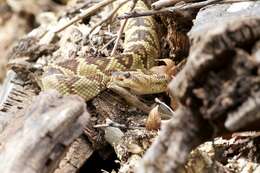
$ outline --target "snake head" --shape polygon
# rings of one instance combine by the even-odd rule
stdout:
[[[119,71],[121,72],[113,72],[111,78],[110,83],[109,81],[109,86],[114,85],[116,85],[127,89],[134,90],[137,86],[138,88],[136,81],[135,83],[136,77],[137,76],[133,75],[133,72],[125,72]]]
[[[108,86],[115,85],[128,89],[133,93],[139,95],[150,94],[157,93],[165,91],[167,84],[167,80],[165,76],[153,74],[147,74],[141,71],[131,71],[123,72],[119,71],[121,72],[116,72],[112,73],[112,76]]]

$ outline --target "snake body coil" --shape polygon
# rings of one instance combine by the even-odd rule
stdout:
[[[121,71],[130,71],[139,69],[143,70],[151,68],[154,64],[156,57],[158,59],[160,47],[154,19],[150,16],[134,18],[129,19],[124,30],[125,36],[124,45],[123,43],[124,50],[121,54],[113,57],[95,58],[78,58],[67,60],[63,62],[48,65],[42,78],[43,90],[51,89],[55,89],[64,94],[76,94],[82,97],[87,101],[91,99],[107,88],[107,86],[111,79],[112,72]],[[143,1],[139,0],[134,9],[136,11],[144,11],[148,9],[146,5]],[[130,8],[131,1],[124,6],[122,11],[126,12],[126,8]]]

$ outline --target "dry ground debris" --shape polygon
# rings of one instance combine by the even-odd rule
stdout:
[[[129,1],[103,0],[56,0],[38,1],[28,0],[22,1],[4,0],[0,6],[0,38],[3,43],[0,47],[1,52],[0,93],[0,144],[1,171],[5,173],[22,172],[66,173],[81,172],[138,172],[142,173],[175,172],[255,172],[259,171],[259,98],[259,78],[260,22],[260,1],[232,0],[209,0],[205,1],[189,0],[146,0],[145,3],[152,8],[143,12],[135,8],[137,1],[133,0],[127,11],[116,12]],[[108,89],[87,102],[75,95],[63,96],[55,91],[42,91],[41,80],[44,67],[54,62],[62,62],[81,57],[92,58],[108,57],[112,55],[120,55],[124,50],[124,24],[131,18],[138,19],[138,17],[153,15],[158,30],[160,49],[160,59],[152,71],[159,74],[164,74],[171,78],[167,92],[142,96],[135,95],[124,88],[114,88]],[[124,72],[125,78],[130,74]]]

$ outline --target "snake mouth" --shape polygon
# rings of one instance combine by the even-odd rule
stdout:
[[[130,72],[121,72],[117,71],[119,72],[113,72],[112,74],[112,78],[119,81],[123,81],[125,79],[130,79],[132,75],[131,74]]]

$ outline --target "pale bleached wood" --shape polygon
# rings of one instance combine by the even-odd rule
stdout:
[[[27,173],[44,173],[49,172],[55,168],[55,166],[68,146],[82,133],[82,125],[86,125],[89,117],[85,108],[85,102],[77,96],[62,96],[55,92],[44,92],[35,98],[32,105],[28,107],[25,113],[26,118],[19,129],[14,133],[9,135],[9,136],[5,141],[1,141],[2,144],[0,152],[0,157],[1,161],[0,166],[1,173],[12,173],[16,172]]]

